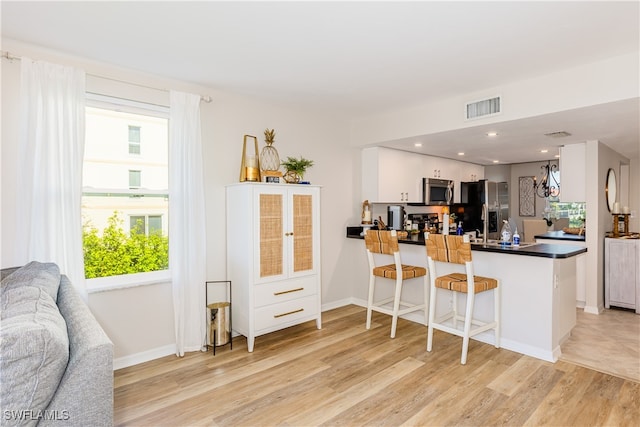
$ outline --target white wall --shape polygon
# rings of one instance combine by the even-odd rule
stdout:
[[[350,256],[344,250],[346,225],[359,222],[360,206],[359,195],[354,193],[354,188],[360,189],[360,151],[349,146],[347,123],[330,118],[284,108],[257,100],[183,82],[174,81],[73,57],[4,39],[2,48],[14,54],[84,68],[90,75],[110,78],[100,79],[89,76],[93,90],[104,92],[115,91],[128,87],[128,99],[141,94],[166,105],[168,98],[167,92],[120,84],[108,79],[115,79],[152,88],[173,89],[211,96],[214,102],[201,104],[202,112],[203,155],[205,172],[208,280],[226,279],[226,238],[224,185],[238,181],[243,135],[250,134],[259,137],[260,148],[264,145],[263,130],[268,127],[276,130],[275,146],[282,157],[301,155],[316,162],[304,178],[322,186],[321,238],[322,242],[322,301],[325,306],[339,305],[352,294]],[[89,306],[115,344],[115,357],[120,366],[174,351],[173,311],[169,284],[156,284],[121,290],[89,294]],[[11,208],[15,203],[20,174],[17,164],[19,72],[20,62],[2,59],[2,181],[1,185],[2,215],[1,221],[2,251],[1,268],[23,264],[26,260],[15,259],[11,250],[12,242],[21,237],[14,234],[15,214]]]
[[[490,165],[485,167],[485,177],[488,181],[503,182],[510,182],[511,176],[511,165]]]
[[[605,60],[522,81],[508,82],[500,86],[441,100],[426,99],[424,105],[361,119],[353,122],[351,126],[351,144],[357,146],[440,132],[491,123],[513,120],[637,97],[640,91],[639,70],[639,53],[634,53]],[[504,105],[503,112],[497,116],[483,119],[480,124],[477,120],[464,121],[463,108],[466,102],[492,97],[500,94]]]

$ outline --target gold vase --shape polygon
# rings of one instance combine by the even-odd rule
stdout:
[[[269,171],[278,171],[280,167],[280,160],[279,155],[275,147],[272,146],[273,142],[267,141],[260,154],[260,162],[262,170]]]

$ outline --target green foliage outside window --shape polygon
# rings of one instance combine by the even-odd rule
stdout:
[[[124,220],[119,218],[117,211],[108,220],[108,224],[100,236],[99,230],[87,223],[83,224],[83,245],[85,269],[85,275],[87,279],[168,269],[169,259],[168,254],[169,248],[168,237],[163,235],[158,231],[146,235],[138,232],[128,233],[123,228]]]
[[[581,202],[573,202],[569,203],[557,202],[551,202],[550,205],[555,212],[556,218],[570,218],[569,227],[573,227],[578,228],[583,226],[586,219],[586,204]]]

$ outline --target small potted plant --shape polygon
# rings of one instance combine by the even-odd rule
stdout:
[[[303,178],[306,171],[309,167],[313,166],[313,161],[306,159],[301,156],[299,159],[294,157],[286,157],[288,158],[280,163],[285,169],[284,180],[288,183],[296,183],[300,182]]]

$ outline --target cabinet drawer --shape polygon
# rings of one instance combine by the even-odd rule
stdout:
[[[255,309],[255,324],[254,326],[257,331],[280,325],[290,324],[294,324],[297,320],[314,316],[318,314],[318,295],[312,295],[303,298],[287,301],[281,303]]]
[[[260,307],[300,298],[317,294],[317,275],[263,284],[258,284],[254,286],[254,303],[255,307]]]

